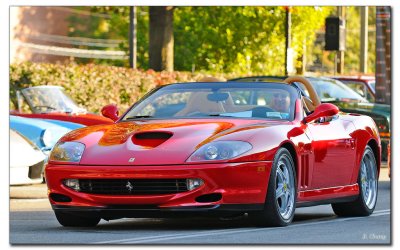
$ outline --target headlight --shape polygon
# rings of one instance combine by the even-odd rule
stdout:
[[[224,160],[233,158],[242,154],[252,149],[252,145],[250,143],[242,141],[218,141],[216,142],[212,142],[202,146],[191,155],[187,161],[190,162],[208,161],[217,160]]]
[[[85,147],[85,145],[81,143],[77,142],[61,142],[56,144],[52,151],[50,155],[50,161],[59,161],[77,163],[79,162],[83,154]]]

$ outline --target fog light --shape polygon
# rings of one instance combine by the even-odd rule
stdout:
[[[197,179],[187,179],[187,187],[189,191],[193,190],[199,187],[204,184],[203,180],[199,179],[195,178]]]
[[[78,179],[67,179],[63,181],[64,185],[76,191],[79,191],[80,190],[79,181]]]

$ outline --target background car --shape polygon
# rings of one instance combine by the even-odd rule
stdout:
[[[377,198],[377,189],[380,164],[380,139],[374,121],[368,116],[339,113],[339,108],[330,103],[321,103],[315,90],[305,78],[285,78],[287,84],[280,82],[201,82],[172,84],[159,87],[137,102],[119,119],[115,105],[105,106],[102,112],[117,123],[82,128],[61,138],[53,150],[45,170],[51,205],[60,224],[64,226],[96,226],[101,219],[109,220],[127,217],[164,217],[181,215],[230,216],[246,213],[258,224],[266,226],[285,226],[291,223],[296,207],[324,204],[332,204],[333,211],[340,216],[368,216],[374,211]],[[310,103],[302,102],[305,97],[296,85],[298,81],[304,83],[309,94]],[[236,103],[235,100],[243,100],[248,103]]]
[[[43,179],[43,170],[46,156],[43,153],[37,146],[28,139],[14,130],[10,129],[10,185],[33,184],[37,183],[41,183]]]
[[[10,114],[31,118],[35,118],[50,119],[66,121],[77,123],[87,126],[101,124],[111,124],[113,120],[94,114],[88,113],[87,110],[80,107],[67,95],[62,87],[48,85],[50,86],[39,86],[31,87],[19,90],[16,93],[17,97],[18,109]],[[24,113],[23,108],[22,109],[23,103],[26,103],[32,113]]]
[[[312,84],[320,98],[321,102],[334,104],[338,106],[342,112],[355,113],[369,116],[373,118],[379,130],[382,146],[382,160],[387,162],[388,156],[388,151],[387,146],[390,140],[390,122],[391,110],[390,105],[371,103],[366,99],[340,81],[334,79],[323,77],[305,77]],[[251,77],[236,78],[227,81],[243,81],[247,82],[270,81],[282,81],[286,78],[282,76],[255,76]],[[299,85],[304,90],[306,95],[308,95],[307,91],[300,85]]]
[[[339,80],[351,88],[356,92],[366,99],[370,102],[375,102],[375,77],[371,76],[334,76],[333,79],[335,79]]]
[[[68,122],[55,120],[51,120],[31,118],[27,118],[11,115],[10,116],[10,128],[17,131],[26,137],[47,155],[48,155],[53,147],[59,139],[67,133],[73,130],[80,128],[85,127],[84,125]]]

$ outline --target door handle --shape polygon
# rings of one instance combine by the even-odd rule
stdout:
[[[353,149],[355,149],[355,140],[353,139],[346,139],[346,147]]]

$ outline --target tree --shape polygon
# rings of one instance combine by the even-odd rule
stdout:
[[[153,6],[149,8],[150,23],[149,30],[149,67],[157,71],[173,71],[174,55],[173,17],[173,7],[159,6]]]

